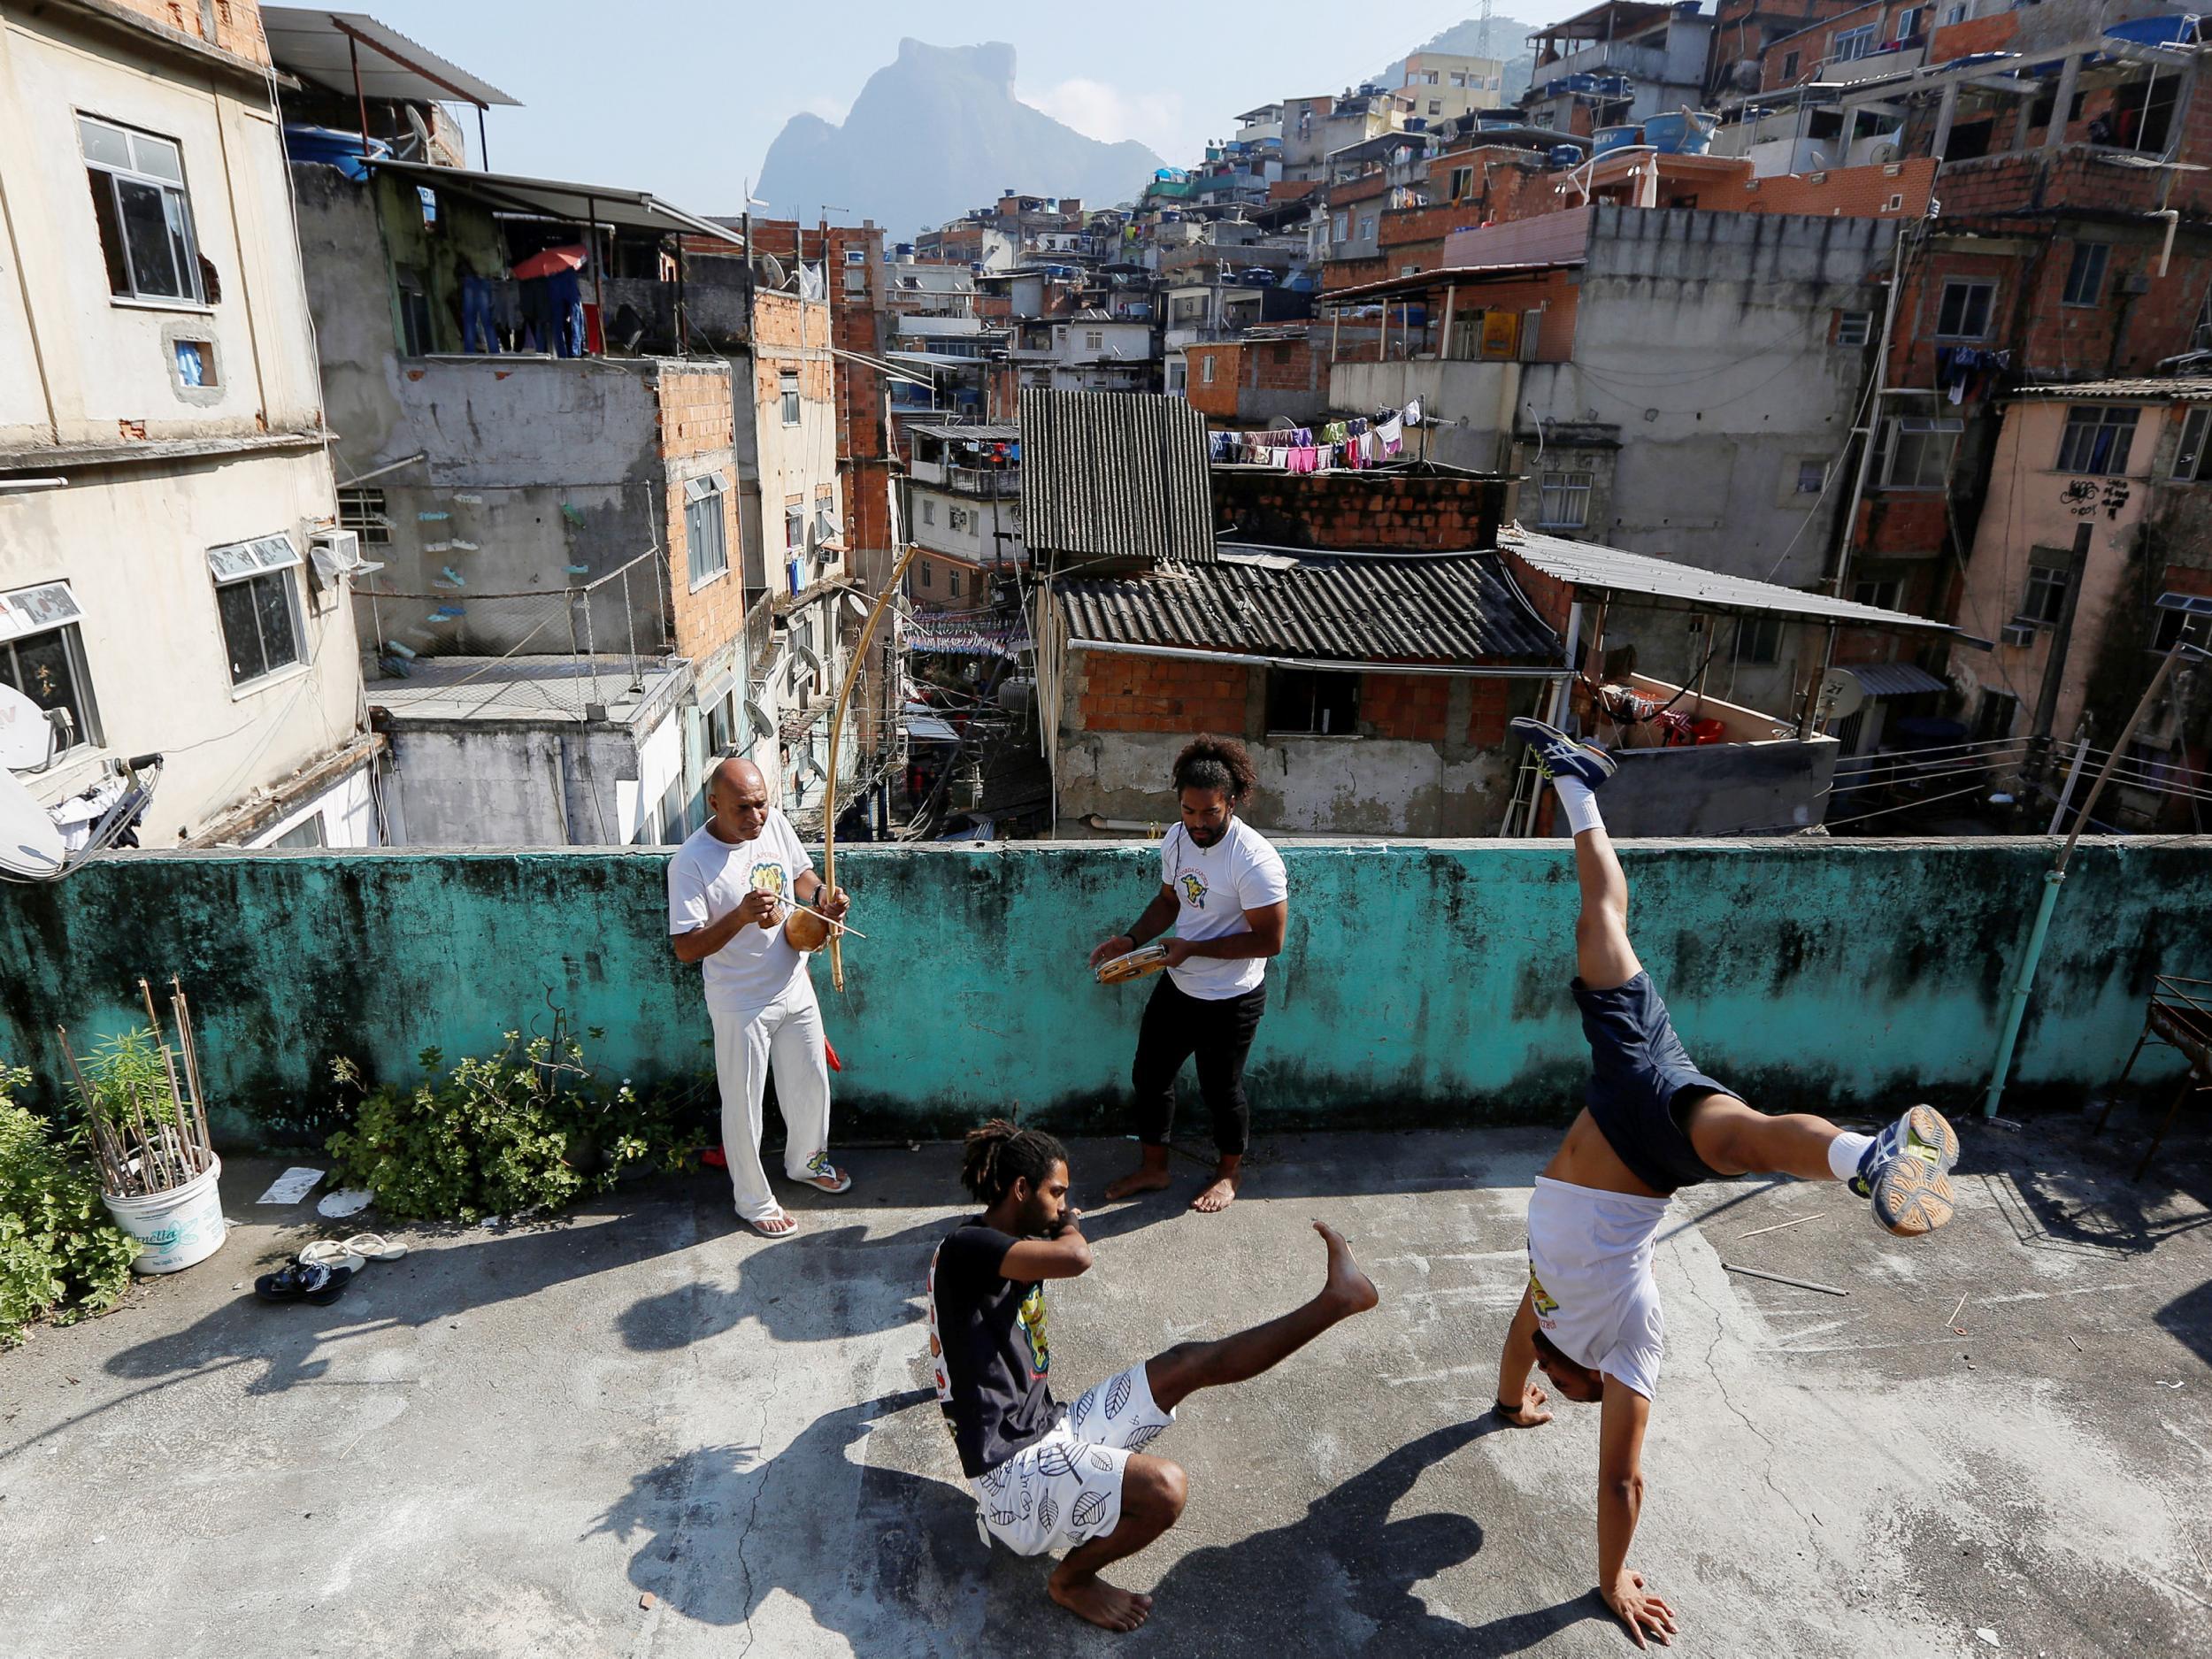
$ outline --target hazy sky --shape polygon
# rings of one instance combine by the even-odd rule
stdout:
[[[634,0],[625,8],[565,1],[373,0],[369,13],[523,102],[523,109],[494,109],[488,117],[490,161],[498,170],[649,189],[695,213],[733,213],[782,123],[801,110],[840,120],[870,75],[893,59],[902,35],[950,47],[993,38],[1017,48],[1018,96],[1080,131],[1105,140],[1140,139],[1176,165],[1193,160],[1208,137],[1226,135],[1235,112],[1281,97],[1329,92],[1376,72],[1440,31],[1477,13],[1473,0],[1418,0],[1379,11],[1346,0],[1271,0],[1266,4],[1125,6],[1101,12],[1044,1],[958,10],[884,0],[845,0],[837,6],[733,0]],[[1500,0],[1496,12],[1540,25],[1585,8],[1574,0]],[[1518,47],[1500,30],[1500,57]]]

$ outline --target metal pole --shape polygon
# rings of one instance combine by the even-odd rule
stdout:
[[[1867,403],[1867,425],[1862,435],[1861,454],[1843,524],[1836,571],[1831,588],[1832,595],[1841,597],[1855,538],[1857,516],[1869,477],[1882,412],[1887,366],[1887,355],[1901,292],[1907,227],[1901,226],[1893,244],[1892,277],[1886,305],[1883,327],[1874,369],[1874,387]],[[1830,631],[1818,679],[1824,682],[1832,666],[1834,631]]]
[[[357,53],[357,42],[349,35],[349,52],[357,97],[362,158],[366,161],[370,154],[365,102],[360,77]]]
[[[486,127],[486,107],[480,104],[477,107],[480,133],[480,168],[489,173],[488,139]]]
[[[1984,1118],[1995,1117],[2014,1056],[2015,1048],[2055,907],[2073,850],[2118,762],[2183,653],[2194,649],[2177,640],[2162,662],[2106,758],[2070,833],[2050,871],[2046,873],[2043,895],[2013,980],[1982,1110]]]
[[[2059,833],[2077,781],[2082,770],[2089,745],[2085,720],[2071,763],[2067,772],[2047,834],[2054,837]]]

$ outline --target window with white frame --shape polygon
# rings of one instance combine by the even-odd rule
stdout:
[[[1374,215],[1363,215],[1360,217],[1358,235],[1360,240],[1364,241],[1371,239],[1375,234],[1376,219]]]
[[[845,263],[849,265],[864,265],[867,258],[866,249],[860,247],[849,247],[844,253]]]
[[[1587,526],[1592,474],[1586,472],[1548,472],[1543,475],[1540,501],[1540,526],[1548,528],[1582,528]]]
[[[0,683],[14,687],[43,711],[66,710],[71,729],[65,747],[97,746],[103,739],[84,657],[80,626],[81,613],[68,582],[58,581],[0,594]]]
[[[797,556],[805,550],[805,512],[801,505],[787,505],[785,516],[786,556]]]
[[[207,558],[215,586],[218,611],[234,688],[257,682],[303,660],[297,572],[302,559],[288,534],[278,534],[209,549]]]
[[[2191,483],[2212,481],[2212,443],[2207,441],[2212,434],[2212,410],[2202,406],[2191,410],[2185,419],[2171,474],[2172,482]]]
[[[1835,343],[1842,347],[1863,347],[1870,342],[1871,335],[1871,311],[1846,310],[1838,312]]]
[[[2069,411],[2055,470],[2074,474],[2124,475],[2140,411],[2132,405],[2077,405]]]
[[[1832,37],[1830,57],[1832,62],[1853,61],[1870,55],[1876,48],[1877,27],[1871,23],[1838,33]]]
[[[2062,304],[2078,307],[2094,307],[2101,296],[2109,250],[2108,243],[2084,241],[2074,243],[2062,293]]]
[[[1899,490],[1940,489],[1946,486],[1963,423],[1956,418],[1898,417],[1889,422],[1882,475],[1882,488]]]
[[[1202,383],[1211,384],[1215,379],[1215,360],[1211,353],[1202,357]]]
[[[1103,346],[1103,334],[1102,330],[1092,329],[1085,331],[1084,344],[1086,349],[1094,351],[1102,349]]]
[[[1449,177],[1450,200],[1456,202],[1466,198],[1472,194],[1473,170],[1471,166],[1463,166],[1452,169]]]
[[[1979,340],[1987,336],[1995,285],[1991,281],[1953,278],[1946,282],[1939,304],[1936,333],[1939,339]]]
[[[356,532],[364,545],[389,545],[390,528],[385,492],[381,488],[342,488],[336,491],[340,527]]]
[[[1350,220],[1348,211],[1340,211],[1331,216],[1331,228],[1332,241],[1343,242],[1348,238]]]
[[[1905,9],[1898,12],[1893,39],[1901,41],[1908,40],[1924,32],[1932,9],[1930,5],[1924,4]]]
[[[800,425],[801,419],[800,376],[795,372],[781,372],[779,376],[781,422],[787,426]]]
[[[118,297],[196,304],[209,303],[200,268],[192,214],[177,142],[81,114],[77,123],[111,290]]]
[[[1965,21],[1969,18],[1970,6],[1962,0],[1947,6],[1942,15],[1942,24],[1947,27]]]
[[[1824,463],[1816,460],[1800,462],[1795,493],[1817,495],[1825,488],[1826,467]]]
[[[695,589],[727,572],[728,563],[723,482],[719,472],[693,478],[685,481],[685,526],[689,586]]]

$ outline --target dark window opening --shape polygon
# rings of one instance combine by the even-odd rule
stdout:
[[[0,642],[0,681],[23,694],[42,711],[65,709],[72,723],[71,746],[99,745],[102,736],[83,660],[80,631],[74,624]]]
[[[1272,670],[1268,674],[1267,728],[1272,732],[1349,735],[1356,731],[1359,679],[1356,673],[1327,671]]]

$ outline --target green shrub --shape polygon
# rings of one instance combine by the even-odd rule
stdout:
[[[102,1202],[98,1180],[86,1159],[71,1156],[72,1148],[82,1152],[82,1132],[65,1141],[47,1121],[15,1103],[12,1095],[30,1080],[29,1071],[0,1066],[0,1348],[15,1345],[29,1325],[43,1317],[65,1325],[111,1308],[120,1300],[129,1282],[129,1266],[142,1245],[113,1225]]]
[[[685,1168],[714,1137],[695,1087],[680,1086],[641,1097],[626,1079],[610,1085],[586,1061],[583,1049],[557,1018],[553,1036],[526,1039],[517,1031],[503,1033],[502,1049],[488,1057],[465,1058],[449,1070],[440,1049],[425,1049],[419,1056],[426,1076],[411,1088],[380,1087],[361,1099],[352,1125],[326,1141],[341,1185],[373,1189],[382,1213],[402,1220],[459,1219],[557,1210],[591,1193],[603,1191],[626,1171],[647,1167]],[[340,1059],[333,1074],[342,1087],[359,1087],[358,1068]]]

